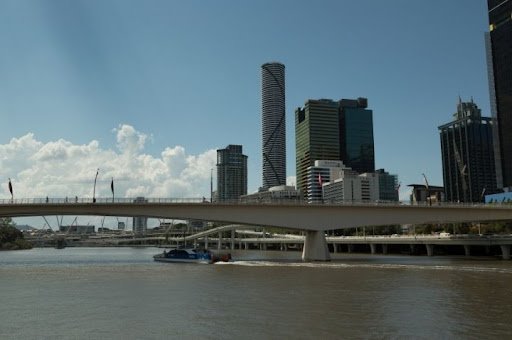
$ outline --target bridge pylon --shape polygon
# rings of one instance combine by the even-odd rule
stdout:
[[[305,261],[330,261],[330,256],[326,240],[324,231],[306,231],[303,249],[302,260]]]

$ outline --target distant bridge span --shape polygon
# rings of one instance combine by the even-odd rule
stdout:
[[[14,217],[56,215],[136,216],[144,216],[157,218],[190,219],[263,226],[270,226],[307,231],[303,257],[307,259],[328,259],[328,254],[324,231],[365,226],[373,226],[399,224],[412,224],[512,220],[512,207],[504,205],[449,205],[413,206],[394,204],[355,204],[333,205],[299,204],[238,204],[184,203],[152,202],[151,199],[148,203],[129,202],[108,203],[104,202],[90,203],[20,203],[16,202],[0,204],[0,217]]]

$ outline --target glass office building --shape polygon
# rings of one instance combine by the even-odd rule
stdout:
[[[367,98],[359,98],[356,100],[343,99],[339,102],[340,118],[340,159],[349,167],[359,173],[374,172],[375,168],[374,146],[373,125],[373,114],[372,110],[367,109]]]
[[[383,169],[379,169],[374,172],[378,175],[379,189],[379,200],[384,201],[399,201],[399,194],[398,190],[399,188],[398,179],[398,175],[390,174]]]
[[[496,178],[493,143],[492,122],[491,118],[481,116],[481,111],[474,102],[462,102],[460,100],[453,121],[439,127],[442,157],[443,176],[446,200],[454,202],[481,202],[485,193],[494,193],[496,189]]]
[[[489,31],[486,35],[486,42],[491,108],[491,114],[496,123],[495,128],[495,152],[497,179],[498,187],[508,190],[512,189],[512,134],[509,132],[512,131],[512,0],[488,0]]]

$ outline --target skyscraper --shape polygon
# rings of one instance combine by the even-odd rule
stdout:
[[[286,148],[285,119],[285,65],[276,62],[266,63],[261,66],[262,86],[262,165],[262,178],[263,182],[262,187],[265,191],[272,186],[286,185]]]
[[[359,173],[375,171],[372,110],[367,110],[367,98],[359,98],[355,100],[347,99],[336,101],[329,99],[307,100],[303,108],[298,108],[295,112],[296,146],[296,171],[297,189],[301,190],[303,197],[308,197],[308,193],[306,173],[307,168],[314,165],[315,160],[341,160],[347,166]]]
[[[486,44],[489,82],[491,105],[491,113],[495,123],[494,137],[497,182],[498,188],[503,188],[508,191],[512,191],[512,134],[509,132],[512,131],[512,0],[488,0],[489,27],[490,31],[486,35]]]
[[[374,146],[373,125],[373,114],[372,110],[367,109],[367,98],[359,98],[354,100],[350,99],[343,99],[339,101],[340,120],[340,159],[349,167],[359,173],[374,172],[375,168]]]
[[[236,200],[242,195],[247,195],[247,156],[242,154],[242,145],[229,145],[224,149],[217,150],[217,197],[219,201]]]
[[[474,102],[463,102],[459,99],[456,112],[453,116],[454,120],[450,123],[439,126],[442,156],[443,176],[445,192],[447,201],[466,202],[481,202],[484,191],[493,194],[496,190],[496,177],[494,157],[492,122],[491,118],[481,116],[481,111]]]
[[[321,99],[319,100],[307,100],[302,108],[298,108],[295,112],[296,163],[296,178],[297,188],[301,193],[304,198],[308,198],[307,173],[308,167],[313,166],[316,160],[340,160],[339,108],[338,103],[329,99]]]

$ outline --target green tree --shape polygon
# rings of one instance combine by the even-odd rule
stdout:
[[[0,217],[0,226],[11,226],[15,227],[15,223],[13,222],[11,217]]]
[[[10,217],[0,218],[0,249],[8,250],[23,249],[28,249],[32,248],[31,243],[25,240],[22,232],[15,228],[15,224]]]

